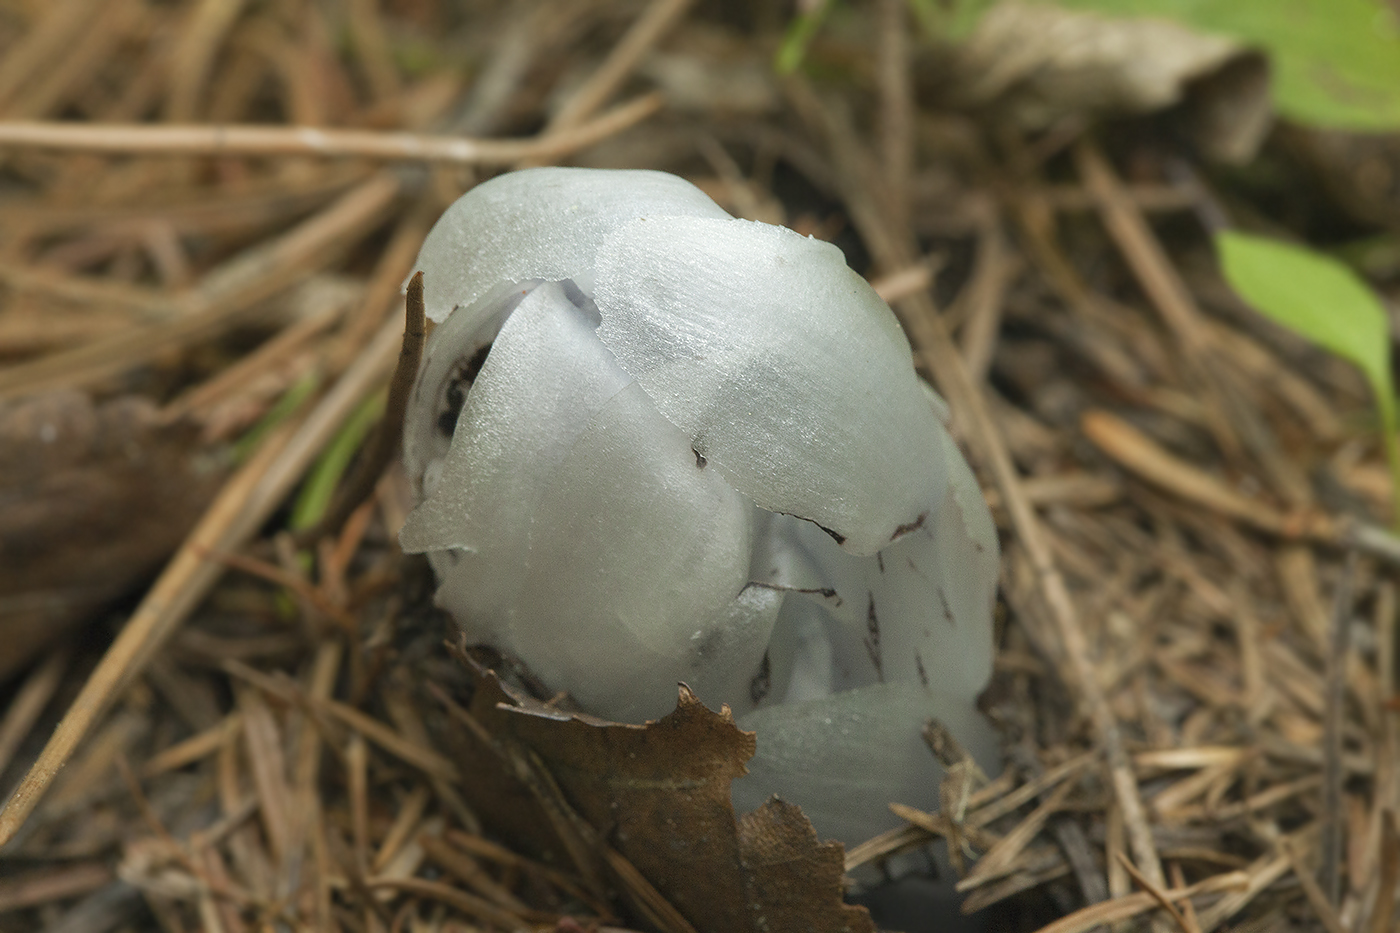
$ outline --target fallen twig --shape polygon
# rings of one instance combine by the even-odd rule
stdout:
[[[527,159],[552,160],[596,143],[655,114],[663,104],[660,95],[653,93],[637,97],[574,129],[552,135],[515,140],[498,140],[302,126],[91,124],[27,121],[0,122],[0,147],[143,155],[267,156],[284,155],[369,158],[396,161],[442,162],[469,165],[506,165]]]
[[[270,436],[252,457],[228,482],[143,600],[85,684],[39,756],[0,813],[0,847],[14,837],[87,732],[117,693],[137,676],[159,647],[164,644],[223,573],[223,564],[205,559],[208,553],[236,550],[254,533],[280,503],[341,422],[368,390],[385,377],[400,339],[396,322],[383,327],[356,362],[304,420],[285,423]]]

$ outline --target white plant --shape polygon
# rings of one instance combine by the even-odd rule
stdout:
[[[437,598],[469,635],[522,661],[553,690],[566,690],[587,711],[624,722],[658,718],[674,708],[678,681],[714,708],[727,703],[743,728],[757,730],[759,751],[733,793],[741,811],[775,793],[803,807],[822,834],[853,843],[895,824],[886,803],[935,804],[938,769],[919,736],[925,719],[936,716],[984,760],[992,743],[973,703],[991,673],[991,609],[999,560],[996,534],[978,486],[938,416],[943,404],[914,374],[909,345],[891,312],[834,246],[779,227],[732,218],[690,183],[660,172],[544,168],[503,175],[473,189],[442,215],[420,253],[428,315],[435,322],[405,426],[405,463],[421,500],[399,535],[405,551],[427,553],[441,583]]]

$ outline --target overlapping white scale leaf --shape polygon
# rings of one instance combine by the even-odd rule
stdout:
[[[440,418],[448,409],[446,398],[448,387],[479,351],[491,344],[505,321],[529,292],[540,283],[533,281],[514,285],[503,285],[478,298],[473,307],[451,318],[434,329],[426,344],[419,374],[405,414],[403,449],[405,470],[420,497],[425,493],[422,483],[428,473],[430,487],[441,477],[441,462],[450,447],[453,432],[440,423]]]
[[[997,577],[998,547],[994,526],[975,479],[951,439],[945,437],[944,454],[948,480],[935,518],[872,557],[848,554],[811,523],[780,515],[771,520],[755,554],[754,572],[767,574],[766,583],[793,590],[791,598],[809,601],[820,618],[828,620],[827,638],[833,650],[832,689],[838,691],[877,682],[933,684],[952,693],[974,698],[990,676],[992,654],[990,618]],[[776,671],[786,671],[783,646],[795,636],[785,630],[786,612],[775,630],[773,656]],[[815,631],[814,622],[807,620],[805,631]]]
[[[866,585],[866,565],[877,566],[877,559],[849,555],[812,523],[789,516],[768,513],[755,544],[751,573],[753,580],[789,594],[776,626],[769,650],[773,686],[763,705],[810,699],[879,682],[880,673],[873,662],[863,625],[871,600]],[[818,560],[813,555],[829,558],[834,554],[836,559]]]
[[[744,673],[758,670],[767,633],[746,640],[733,631],[721,631],[726,610],[746,585],[751,543],[751,505],[715,470],[700,465],[686,437],[662,415],[635,382],[615,395],[594,418],[554,474],[533,518],[525,584],[519,594],[515,651],[552,688],[569,691],[588,711],[624,722],[659,717],[674,709],[676,682],[692,680],[711,663],[722,663]],[[762,621],[763,612],[747,614]]]
[[[764,669],[763,662],[776,621],[784,607],[786,594],[781,591],[747,585],[734,599],[692,636],[694,651],[689,654],[691,669],[680,680],[686,683],[706,705],[715,710],[726,704],[737,717],[751,710],[770,688],[772,670]]]
[[[937,578],[942,591],[947,598],[958,637],[944,652],[948,657],[940,659],[939,669],[952,664],[963,672],[963,681],[949,681],[977,692],[984,688],[991,675],[994,651],[992,615],[999,576],[1000,552],[997,531],[977,478],[952,439],[948,438],[944,451],[949,480],[948,493],[942,511],[944,519],[934,526]]]
[[[598,255],[594,298],[603,317],[599,335],[670,420],[688,434],[697,449],[761,507],[810,519],[843,537],[848,551],[873,554],[936,507],[943,471],[936,420],[912,370],[909,345],[891,312],[864,280],[848,269],[838,248],[779,227],[747,221],[673,216],[632,221],[609,236]]]
[[[502,327],[466,398],[454,437],[427,498],[409,516],[399,537],[405,552],[453,552],[434,559],[444,583],[438,601],[461,622],[489,635],[507,651],[514,642],[511,623],[524,579],[530,522],[552,475],[597,413],[632,381],[598,340],[587,312],[561,283],[544,283],[527,294]]]
[[[833,674],[835,663],[831,632],[832,620],[820,605],[805,599],[787,598],[778,616],[768,648],[769,664],[769,691],[758,701],[764,706],[820,699],[831,695],[835,688]]]
[[[900,802],[928,810],[938,808],[938,783],[943,773],[921,738],[920,729],[929,717],[941,719],[987,769],[994,764],[994,740],[968,698],[907,683],[885,683],[842,692],[823,699],[765,707],[739,718],[739,727],[758,733],[756,756],[748,762],[748,775],[733,782],[732,800],[737,813],[751,811],[775,794],[802,807],[822,839],[836,838],[849,847],[902,823],[888,809],[889,802]]]
[[[597,248],[612,231],[628,221],[674,215],[719,218],[730,217],[699,189],[675,175],[654,171],[547,167],[507,173],[476,186],[450,206],[430,231],[415,266],[425,272],[425,301],[428,318],[442,323],[455,308],[472,309],[478,299],[500,285],[533,279],[556,280],[571,279],[589,291]]]

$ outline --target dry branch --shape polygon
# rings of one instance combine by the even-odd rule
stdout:
[[[647,94],[619,106],[592,121],[556,135],[518,140],[498,140],[312,127],[254,126],[174,126],[75,124],[51,122],[0,122],[0,149],[30,148],[47,150],[132,155],[182,155],[262,157],[285,156],[349,157],[393,161],[439,162],[466,165],[507,165],[524,160],[553,160],[596,143],[638,123],[659,111],[662,101],[657,94]]]

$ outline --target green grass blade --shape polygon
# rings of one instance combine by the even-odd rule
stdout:
[[[365,399],[352,413],[318,459],[303,485],[294,504],[289,524],[292,530],[298,531],[313,527],[325,513],[339,483],[355,454],[383,413],[388,390],[382,390]]]
[[[799,68],[804,60],[809,46],[825,19],[834,0],[820,0],[812,9],[798,14],[789,24],[775,57],[774,67],[778,74],[784,75],[791,74]]]
[[[294,414],[317,389],[321,380],[320,374],[313,370],[305,374],[285,392],[257,423],[232,445],[232,454],[235,463],[242,463],[271,431]]]

